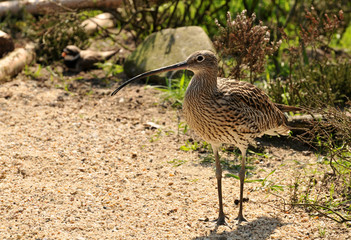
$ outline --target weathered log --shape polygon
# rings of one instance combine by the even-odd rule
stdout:
[[[313,115],[309,114],[305,114],[303,115],[297,115],[291,116],[288,118],[290,123],[293,124],[299,125],[300,124],[304,125],[305,124],[312,123],[316,121],[322,120],[323,118],[324,117],[320,114],[315,114]]]
[[[63,11],[65,7],[72,9],[80,9],[97,8],[95,7],[104,8],[114,8],[122,6],[122,0],[58,0],[54,1],[50,0],[15,0],[11,1],[0,2],[0,17],[6,14],[9,12],[13,13],[17,13],[23,8],[28,12],[34,14],[45,14],[51,12]]]
[[[99,30],[99,28],[113,28],[115,25],[114,18],[112,14],[108,13],[103,13],[88,19],[84,20],[81,25],[89,35]]]
[[[294,134],[301,134],[310,130],[315,126],[316,122],[323,119],[323,116],[319,114],[313,115],[314,116],[310,115],[304,114],[306,115],[300,115],[290,116],[288,119],[288,124],[289,128],[293,131]]]
[[[8,80],[12,77],[20,72],[25,66],[33,61],[35,57],[35,51],[34,49],[35,47],[33,43],[29,43],[23,48],[18,48],[13,51],[0,60],[0,82],[3,82]]]

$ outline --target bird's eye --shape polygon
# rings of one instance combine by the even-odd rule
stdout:
[[[196,60],[198,61],[196,62],[201,62],[205,59],[204,58],[202,55],[198,55],[200,56],[197,56]]]

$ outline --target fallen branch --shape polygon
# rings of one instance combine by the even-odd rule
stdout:
[[[301,115],[289,116],[288,119],[288,127],[292,130],[294,134],[303,134],[309,132],[315,125],[317,123],[315,122],[323,119],[323,117],[321,114],[311,115],[303,114],[305,115]]]
[[[93,17],[92,17],[83,21],[81,25],[89,35],[99,30],[100,29],[112,28],[115,26],[114,19],[113,15],[109,13],[103,13]]]
[[[339,223],[350,222],[351,222],[351,219],[346,218],[339,213],[326,206],[318,205],[319,204],[297,203],[291,203],[288,205],[294,206],[298,206],[311,207],[320,214],[330,219]],[[327,210],[338,216],[340,219],[340,220],[336,218],[332,217],[329,215],[319,210],[318,208],[322,208]]]
[[[73,9],[77,9],[100,8],[114,8],[122,6],[122,0],[55,0],[57,1],[49,0],[16,0],[14,1],[10,1],[0,2],[0,17],[6,14],[9,12],[14,13],[18,13],[21,9],[25,9],[28,12],[34,14],[45,14],[51,12],[63,11],[63,8],[59,5]]]
[[[33,43],[29,43],[23,48],[18,48],[13,51],[0,60],[0,82],[3,82],[8,80],[12,77],[19,73],[25,66],[29,64],[34,60],[35,56],[35,51],[34,49],[35,47]]]

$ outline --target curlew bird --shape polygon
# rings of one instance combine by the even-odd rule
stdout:
[[[62,53],[62,57],[64,58],[64,64],[69,68],[77,72],[88,70],[95,67],[95,63],[102,62],[109,59],[110,58],[117,53],[121,49],[109,51],[82,50],[76,46],[72,45],[67,45],[64,49]]]
[[[118,87],[111,95],[115,95],[120,90],[130,82],[162,72],[182,69],[186,69],[195,72],[186,91],[183,106],[183,112],[188,125],[199,135],[206,141],[211,144],[215,159],[217,185],[218,189],[219,209],[219,215],[217,221],[217,225],[226,225],[222,199],[222,169],[220,163],[218,152],[221,144],[225,143],[234,145],[240,149],[242,155],[241,168],[239,173],[240,183],[240,192],[239,211],[237,219],[239,223],[246,220],[243,215],[243,194],[245,174],[245,161],[248,145],[256,138],[265,134],[272,135],[289,135],[289,129],[286,124],[287,120],[284,114],[279,108],[285,108],[281,105],[275,105],[262,90],[253,85],[246,82],[217,77],[218,67],[218,61],[216,55],[210,51],[204,50],[193,53],[184,61],[170,66],[164,67],[141,74],[130,79]]]

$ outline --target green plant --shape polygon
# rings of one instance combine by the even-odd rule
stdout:
[[[180,150],[185,151],[190,151],[190,150],[194,151],[198,150],[199,146],[198,142],[196,141],[195,141],[191,143],[190,144],[189,140],[187,140],[185,145],[182,145],[180,148]]]
[[[157,132],[150,138],[150,142],[154,142],[159,140],[162,136],[162,130],[161,129],[157,129]]]
[[[166,162],[171,164],[174,166],[172,167],[177,167],[182,165],[187,162],[186,160],[174,159],[173,160]]]
[[[118,21],[121,31],[124,29],[128,30],[132,29],[131,33],[133,34],[135,40],[139,41],[149,35],[150,33],[158,31],[165,28],[174,28],[182,26],[189,26],[193,25],[202,26],[212,35],[215,33],[216,28],[212,21],[214,17],[218,17],[221,21],[226,12],[230,10],[235,11],[244,9],[244,6],[240,3],[229,1],[224,1],[190,0],[186,1],[176,0],[162,0],[144,1],[132,0],[128,1],[124,0],[123,5],[114,15]]]
[[[96,63],[96,66],[101,69],[105,72],[105,78],[112,76],[116,76],[124,71],[122,65],[111,63],[113,62],[105,62],[101,63]]]
[[[322,238],[326,237],[326,229],[323,227],[319,226],[318,228],[320,237]]]
[[[68,93],[71,94],[75,94],[72,91],[72,82],[80,80],[84,79],[83,78],[82,76],[78,76],[73,78],[68,78],[70,79],[65,78],[61,72],[60,71],[58,75],[59,77],[59,84],[56,85],[57,88],[61,88],[62,89]]]
[[[183,122],[179,122],[178,127],[177,125],[178,132],[178,136],[180,131],[184,134],[185,134],[187,133],[189,129],[187,123]]]
[[[350,110],[347,108],[341,110],[334,107],[328,107],[318,101],[315,102],[320,106],[314,110],[322,115],[322,120],[314,121],[313,128],[304,135],[300,135],[299,139],[317,148],[319,152],[318,163],[314,166],[309,166],[306,170],[304,176],[300,173],[291,187],[293,191],[291,202],[293,206],[300,206],[311,212],[316,212],[320,215],[324,216],[339,222],[346,222],[351,221],[351,207],[347,204],[351,199],[351,123]],[[308,111],[312,111],[311,107]]]
[[[62,50],[68,45],[75,45],[80,48],[86,48],[89,44],[88,40],[89,36],[88,35],[81,25],[80,14],[74,13],[62,13],[56,14],[47,15],[40,17],[38,21],[33,24],[31,37],[37,41],[37,45],[36,52],[39,57],[38,61],[44,64],[48,64],[53,61],[61,59]]]
[[[170,136],[168,135],[174,134],[174,132],[170,130],[166,130],[164,129],[158,128],[154,134],[153,134],[149,140],[150,142],[154,142],[159,140],[164,136]]]
[[[245,179],[245,183],[261,182],[261,188],[264,190],[279,191],[283,191],[285,186],[277,184],[273,181],[272,180],[268,180],[268,176],[269,177],[277,170],[272,170],[265,178],[261,179]],[[228,173],[224,176],[228,177],[232,177],[238,180],[239,180],[239,176],[231,173]],[[248,169],[253,169],[253,167],[245,167]],[[239,168],[238,169],[239,171]]]
[[[340,43],[342,47],[342,48],[349,49],[347,50],[351,51],[351,25],[349,25],[346,29],[343,35],[340,39]]]
[[[105,86],[109,86],[111,82],[111,78],[113,82],[114,81],[118,81],[119,79],[119,74],[120,74],[124,71],[122,65],[111,63],[113,62],[106,61],[101,63],[96,63],[97,68],[101,69],[104,71],[105,75],[103,78],[99,77],[93,73],[93,78],[98,79],[99,79],[99,84],[103,84]]]
[[[155,88],[163,92],[162,97],[163,101],[167,101],[171,102],[172,106],[176,108],[181,108],[186,90],[188,85],[190,81],[191,80],[189,76],[184,73],[183,73],[181,77],[182,78],[170,79],[166,79],[166,84],[168,85],[164,87],[162,86]]]
[[[341,105],[346,102],[347,96],[351,96],[350,83],[347,78],[351,73],[351,62],[344,53],[330,47],[329,46],[342,29],[342,24],[344,17],[343,11],[330,17],[326,14],[321,18],[312,6],[311,10],[305,12],[305,21],[300,26],[297,36],[289,36],[284,30],[280,29],[280,34],[284,40],[284,48],[281,55],[283,67],[279,68],[281,77],[273,79],[269,78],[268,87],[269,94],[275,101],[290,105],[299,105],[316,106],[316,99],[322,100],[330,105]]]
[[[32,27],[34,23],[35,25],[35,17],[34,17],[23,9],[21,9],[17,14],[9,12],[2,18],[0,16],[0,29],[5,32],[6,32],[12,36],[16,36],[16,38],[26,38],[32,35],[33,33],[33,29]]]
[[[38,64],[37,70],[34,72],[32,72],[29,68],[27,64],[24,69],[24,73],[25,75],[34,79],[38,79],[41,75],[41,72],[42,68],[41,64]]]
[[[199,151],[204,152],[209,150],[210,146],[207,142],[203,141],[200,143],[196,141],[192,140],[187,140],[185,144],[180,147],[180,150],[185,151]]]
[[[316,214],[327,217],[333,220],[341,223],[351,221],[351,208],[347,203],[351,200],[351,187],[350,182],[351,169],[349,164],[347,169],[340,163],[345,164],[345,162],[337,162],[333,163],[334,167],[338,168],[338,173],[336,176],[328,171],[329,161],[321,161],[317,164],[311,165],[305,168],[304,174],[299,173],[295,179],[294,183],[290,188],[292,192],[290,201],[292,206],[296,206],[304,208],[311,214]]]

